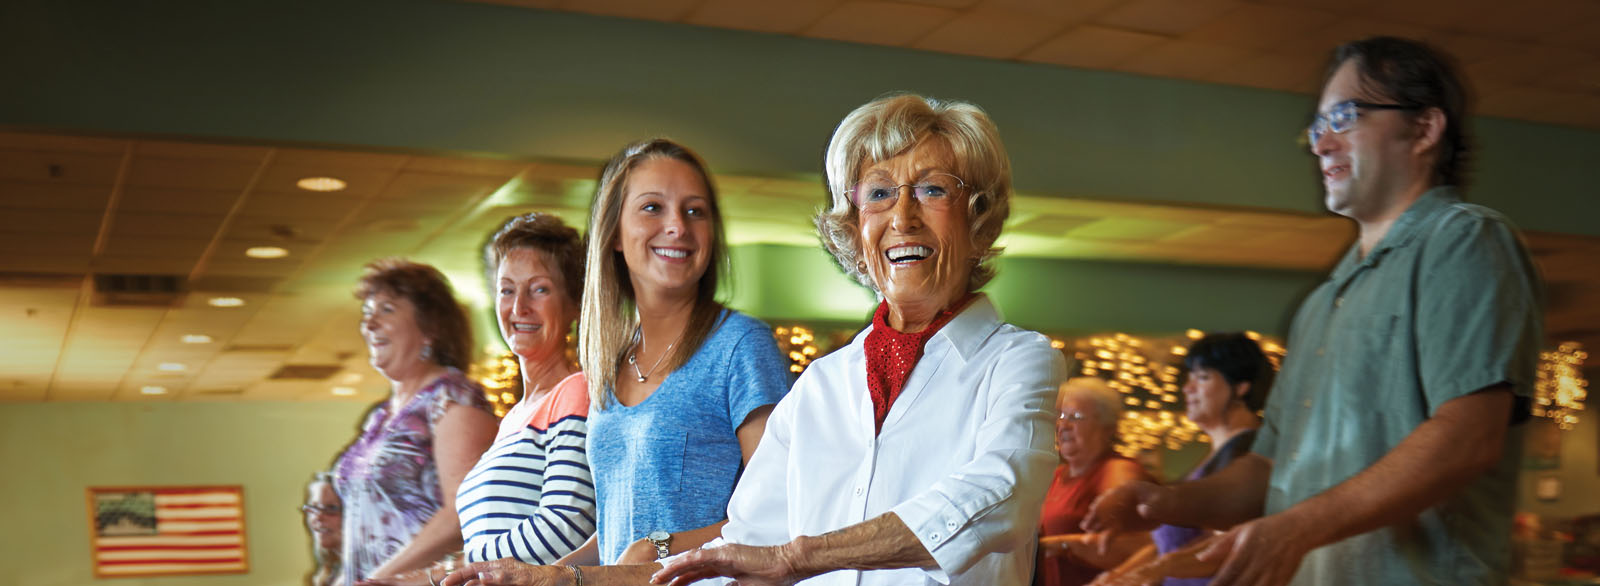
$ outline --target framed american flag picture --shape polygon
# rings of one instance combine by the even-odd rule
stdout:
[[[90,487],[87,492],[94,575],[98,578],[247,573],[248,565],[243,508],[242,486]]]

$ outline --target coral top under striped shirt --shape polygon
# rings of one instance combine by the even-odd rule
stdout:
[[[462,527],[466,558],[472,562],[511,558],[534,564],[550,564],[580,546],[594,533],[596,527],[594,487],[586,453],[588,401],[586,379],[580,371],[562,380],[551,392],[530,406],[525,400],[513,408],[502,421],[497,439],[461,483],[456,502]]]

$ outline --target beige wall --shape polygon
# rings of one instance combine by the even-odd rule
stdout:
[[[365,404],[338,402],[271,402],[163,403],[0,403],[0,479],[4,497],[0,503],[0,583],[57,586],[103,583],[119,586],[296,585],[311,566],[308,540],[297,508],[303,500],[305,481],[352,438]],[[243,485],[250,571],[245,575],[95,580],[91,571],[85,487],[93,486],[165,485]]]

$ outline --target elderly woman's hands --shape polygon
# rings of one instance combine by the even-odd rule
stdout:
[[[1165,577],[1190,578],[1209,577],[1216,573],[1222,564],[1222,560],[1204,561],[1197,556],[1219,542],[1220,535],[1212,535],[1194,541],[1182,548],[1168,553],[1140,566],[1117,572],[1106,572],[1096,579],[1090,586],[1143,586],[1160,583]]]
[[[1151,482],[1139,481],[1125,484],[1114,488],[1098,496],[1091,505],[1088,513],[1080,525],[1085,531],[1094,532],[1100,531],[1117,532],[1152,530],[1158,525],[1152,518],[1159,518],[1158,513],[1164,504],[1165,488]]]
[[[663,561],[663,568],[651,577],[652,584],[669,584],[673,586],[684,586],[703,579],[720,576],[736,579],[741,586],[787,586],[814,575],[800,570],[791,542],[787,545],[761,547],[732,544],[694,550]]]
[[[473,563],[452,572],[438,583],[442,586],[565,586],[572,583],[572,574],[570,569],[564,566],[534,566],[510,558],[491,561]]]

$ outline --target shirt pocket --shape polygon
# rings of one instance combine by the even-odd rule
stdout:
[[[684,431],[668,430],[661,430],[652,434],[647,440],[652,445],[649,449],[653,461],[641,462],[641,464],[655,470],[655,490],[662,494],[675,494],[681,491],[686,454],[686,435]]]

